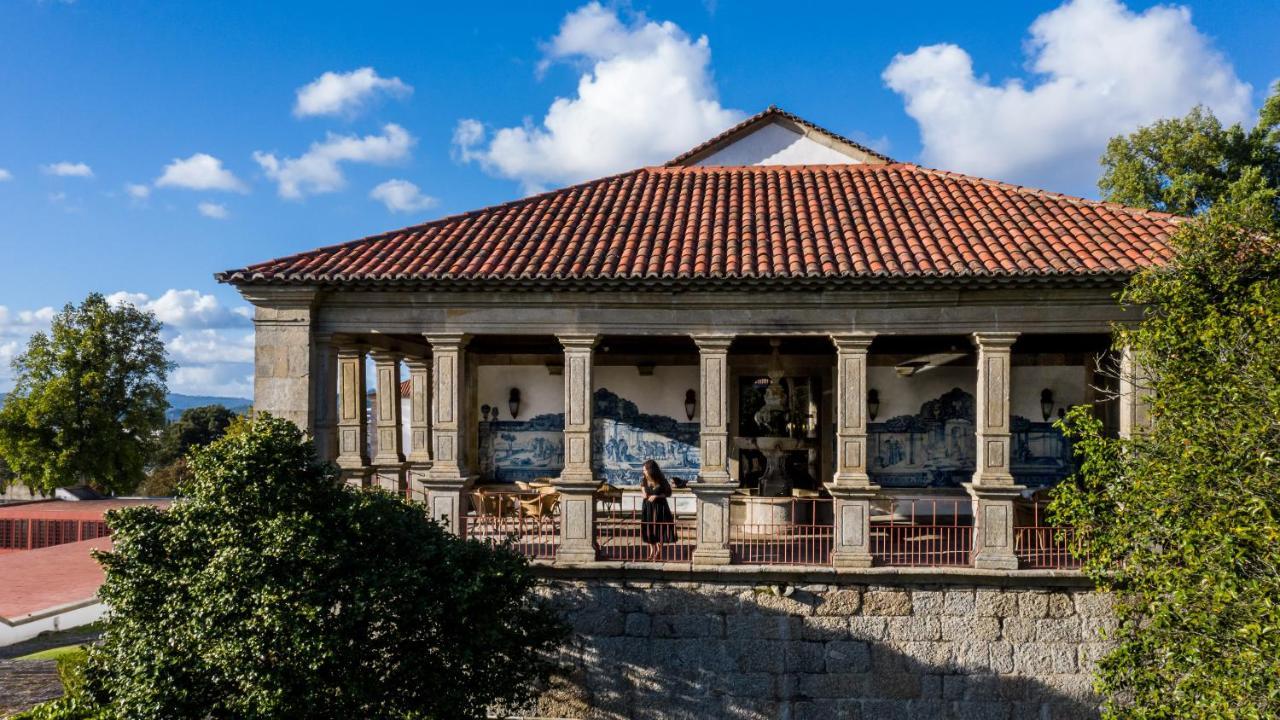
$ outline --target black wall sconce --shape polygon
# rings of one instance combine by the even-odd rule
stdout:
[[[513,419],[518,416],[521,400],[521,394],[519,388],[510,388],[508,403],[510,414]]]
[[[694,389],[688,389],[685,394],[684,405],[688,421],[692,421],[695,415],[697,405],[696,402],[696,394]]]
[[[869,420],[873,421],[876,419],[880,405],[880,400],[878,390],[874,388],[868,390],[867,395],[867,412]]]
[[[1055,403],[1053,393],[1051,389],[1045,388],[1040,392],[1040,403],[1042,411],[1042,417],[1044,421],[1048,421],[1052,414]]]
[[[480,417],[481,421],[490,421],[490,413],[491,407],[487,404],[483,404],[480,409]]]

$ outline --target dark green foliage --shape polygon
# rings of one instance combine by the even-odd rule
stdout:
[[[1208,212],[1183,226],[1172,240],[1177,254],[1171,266],[1142,273],[1125,292],[1122,301],[1145,312],[1142,324],[1118,333],[1118,342],[1133,347],[1154,395],[1151,432],[1130,441],[1103,438],[1099,422],[1080,407],[1065,422],[1083,462],[1077,482],[1062,485],[1052,507],[1059,521],[1083,528],[1088,541],[1087,573],[1117,596],[1121,625],[1113,635],[1119,646],[1099,666],[1099,687],[1110,699],[1109,718],[1280,718],[1280,230],[1273,213],[1275,195],[1254,179],[1238,184]]]
[[[1101,161],[1105,171],[1098,185],[1108,201],[1186,215],[1200,213],[1227,195],[1232,187],[1251,169],[1271,188],[1280,188],[1280,87],[1279,83],[1260,111],[1257,124],[1248,131],[1240,123],[1224,128],[1208,108],[1198,107],[1182,118],[1164,120],[1111,140]],[[1272,213],[1280,217],[1280,202],[1272,198]]]
[[[205,405],[186,409],[178,419],[166,426],[160,438],[151,469],[146,478],[136,489],[136,494],[155,497],[176,496],[181,485],[191,478],[185,457],[192,449],[206,446],[223,435],[236,417],[236,413],[220,405]]]
[[[187,499],[166,512],[145,507],[111,513],[115,552],[100,556],[108,575],[99,595],[113,609],[101,642],[91,650],[85,688],[112,718],[479,718],[488,704],[521,702],[550,669],[543,656],[562,638],[563,628],[531,595],[535,581],[525,561],[513,552],[458,539],[427,518],[423,508],[382,492],[359,492],[337,483],[331,467],[318,462],[300,430],[287,421],[264,416],[234,423],[225,437],[191,454]]]
[[[20,481],[33,488],[48,491],[65,485],[87,484],[104,491],[131,492],[141,480],[158,431],[163,427],[166,404],[165,381],[169,367],[160,334],[160,323],[150,314],[129,305],[111,307],[102,295],[94,293],[78,306],[68,305],[53,319],[50,333],[35,333],[25,352],[13,361],[17,382],[0,409],[0,454]]]
[[[166,465],[185,457],[192,448],[204,447],[222,436],[238,414],[220,405],[207,405],[185,409],[178,419],[165,427],[154,461],[157,466]]]

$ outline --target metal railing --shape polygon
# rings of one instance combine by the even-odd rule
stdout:
[[[461,527],[463,538],[498,544],[510,541],[513,550],[530,559],[554,559],[560,543],[560,522],[558,494],[551,492],[523,491],[488,491],[471,493],[469,497],[471,509],[462,519]]]
[[[971,564],[973,525],[968,501],[956,499],[888,499],[873,502],[870,529],[871,552],[879,565],[925,567],[966,566]]]
[[[644,522],[640,508],[623,509],[618,498],[597,499],[595,526],[595,538],[598,560],[633,562],[648,562],[654,547],[645,540],[656,539],[661,543],[661,551],[656,562],[669,563],[691,563],[693,550],[696,544],[696,519],[675,516],[671,522]]]
[[[104,520],[49,519],[23,518],[19,519],[8,518],[0,520],[0,552],[29,550],[109,536],[109,530]]]
[[[778,498],[748,497],[743,504],[742,518],[730,520],[729,544],[732,562],[742,564],[777,565],[830,565],[834,533],[833,508],[831,499],[811,498]]]
[[[1048,525],[1044,517],[1044,507],[1040,502],[1018,505],[1015,515],[1014,540],[1015,553],[1018,558],[1020,567],[1032,569],[1078,569],[1084,561],[1084,548],[1082,535],[1076,528],[1068,526]]]

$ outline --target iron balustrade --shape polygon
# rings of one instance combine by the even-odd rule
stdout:
[[[661,537],[673,538],[671,542],[664,543],[657,562],[691,564],[693,551],[696,544],[696,518],[674,516],[671,522],[644,522],[641,510],[635,507],[624,509],[620,495],[596,496],[595,539],[598,559],[608,561],[641,562],[649,561],[651,546],[643,542],[644,530],[651,530]]]
[[[1036,502],[1017,506],[1015,515],[1014,538],[1015,553],[1022,568],[1037,569],[1078,569],[1083,562],[1084,550],[1082,535],[1073,527],[1048,524],[1044,517],[1042,503]]]
[[[889,566],[935,567],[968,566],[972,561],[973,527],[968,500],[950,499],[884,499],[873,503],[870,530],[871,553],[878,564]]]
[[[832,500],[820,498],[785,498],[744,497],[742,501],[742,517],[736,519],[732,510],[729,531],[729,545],[732,562],[742,564],[773,565],[830,565],[834,531]]]

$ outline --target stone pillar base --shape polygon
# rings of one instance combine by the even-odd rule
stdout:
[[[372,475],[372,468],[368,466],[362,466],[360,467],[340,467],[339,473],[339,477],[342,482],[347,485],[355,488],[362,489],[368,488],[370,484]]]
[[[417,461],[410,461],[406,474],[406,482],[410,499],[416,502],[426,502],[427,490],[426,482],[432,465],[430,461],[421,462]]]
[[[871,502],[877,495],[880,487],[866,483],[850,486],[837,482],[826,487],[833,498],[834,532],[832,563],[836,569],[859,569],[871,567],[875,562],[870,545],[870,524]]]
[[[1014,537],[1015,501],[1020,498],[1024,487],[1015,485],[988,485],[976,482],[964,484],[972,500],[974,524],[973,547],[973,565],[977,569],[1017,570],[1019,563],[1015,552]]]
[[[451,477],[449,478],[430,478],[425,484],[428,514],[431,519],[441,522],[451,532],[458,535],[464,535],[465,511],[465,496],[474,480],[472,477]]]
[[[384,464],[378,463],[374,468],[371,481],[372,486],[403,497],[405,493],[408,465],[403,463],[390,463]]]
[[[730,564],[732,558],[729,544],[730,536],[730,500],[737,488],[735,484],[700,482],[689,486],[697,499],[697,544],[692,555],[693,566],[713,566]]]
[[[559,565],[570,565],[594,562],[598,558],[594,531],[595,517],[595,495],[598,485],[593,476],[584,478],[579,474],[569,476],[563,475],[553,483],[560,494],[560,541],[555,562]]]

